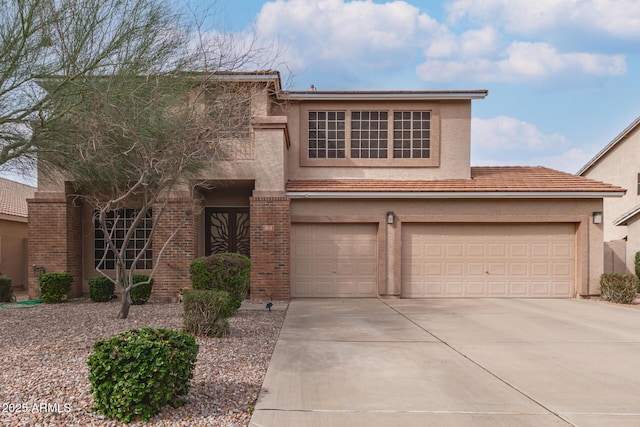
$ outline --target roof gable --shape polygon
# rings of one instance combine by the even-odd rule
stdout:
[[[598,153],[577,172],[576,175],[582,175],[595,165],[612,150],[618,145],[627,140],[627,136],[633,132],[640,124],[640,115],[626,128],[610,142]]]

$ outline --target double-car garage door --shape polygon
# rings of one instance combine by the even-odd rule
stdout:
[[[405,297],[569,297],[573,296],[575,269],[575,226],[570,224],[404,224],[402,234],[402,290]]]
[[[539,224],[443,224],[403,223],[400,260],[402,297],[573,297],[575,278],[575,225],[563,223]],[[378,295],[378,265],[377,224],[294,224],[292,231],[292,296],[297,297],[372,297]]]

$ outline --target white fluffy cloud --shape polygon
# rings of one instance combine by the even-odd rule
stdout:
[[[554,47],[546,43],[539,42],[535,43],[514,41],[496,55],[475,55],[462,48],[460,54],[453,55],[445,60],[438,58],[429,58],[417,67],[417,73],[423,79],[429,81],[449,81],[461,78],[485,82],[515,82],[529,80],[539,80],[551,77],[558,77],[574,75],[605,76],[618,76],[626,73],[627,67],[625,58],[621,55],[609,55],[579,52],[573,52],[565,53],[557,51]],[[489,41],[490,47],[484,50],[488,52],[495,47],[495,42]],[[430,56],[429,49],[425,55]]]
[[[640,3],[636,0],[520,0],[452,0],[447,7],[450,18],[453,22],[466,18],[471,22],[480,23],[492,22],[515,34],[537,34],[550,29],[561,29],[567,26],[575,27],[619,37],[628,38],[640,36]]]
[[[255,29],[259,41],[276,39],[283,53],[278,59],[296,74],[311,69],[328,70],[345,84],[367,78],[361,71],[400,78],[412,70],[421,79],[428,82],[449,82],[458,79],[480,82],[523,82],[582,76],[593,77],[616,77],[627,73],[627,61],[623,55],[597,52],[585,49],[562,49],[541,38],[530,37],[525,41],[508,38],[508,32],[522,34],[557,26],[567,21],[585,23],[596,19],[600,10],[604,21],[614,21],[623,13],[619,3],[629,6],[629,11],[618,26],[633,25],[640,36],[640,1],[633,0],[537,0],[452,0],[448,5],[451,23],[465,19],[477,26],[454,32],[455,27],[439,22],[418,7],[401,0],[380,3],[366,0],[276,0],[264,4],[256,20]]]
[[[536,126],[512,117],[504,116],[500,116],[489,119],[485,119],[473,118],[471,126],[472,132],[472,147],[478,151],[497,151],[499,152],[520,150],[537,151],[545,150],[550,147],[566,145],[567,142],[564,136],[557,133],[548,135],[539,130]]]
[[[426,42],[436,33],[444,31],[444,27],[414,6],[402,1],[393,1],[380,4],[369,1],[319,0],[280,0],[273,2],[265,3],[257,19],[256,28],[259,34],[265,35],[278,34],[279,41],[289,46],[287,56],[291,64],[298,68],[324,62],[336,61],[336,65],[343,66],[351,64],[355,67],[363,65],[381,68],[397,66],[398,62],[405,62],[415,56],[417,48],[426,46]]]
[[[532,124],[512,117],[504,116],[500,116],[489,119],[472,118],[471,155],[473,165],[493,166],[508,165],[523,165],[536,166],[540,165],[572,173],[580,169],[592,156],[581,148],[570,147],[566,138],[558,133],[546,134]]]

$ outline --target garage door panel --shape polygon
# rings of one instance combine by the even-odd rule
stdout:
[[[513,258],[518,257],[527,257],[528,255],[528,245],[523,243],[509,243],[509,257]]]
[[[513,277],[517,277],[528,276],[529,272],[528,269],[528,264],[523,262],[513,262],[509,264],[509,275]]]
[[[483,277],[485,274],[486,269],[484,263],[470,262],[466,264],[467,270],[467,277],[471,278],[476,277]]]
[[[292,296],[297,297],[375,297],[377,287],[377,224],[292,224],[292,277]]]
[[[531,246],[531,256],[534,257],[539,257],[546,258],[550,256],[549,243],[532,243]]]
[[[572,297],[574,288],[575,276],[575,226],[571,224],[403,224],[402,237],[402,255],[401,270],[403,295],[410,297],[449,297],[453,296],[476,297]]]
[[[485,255],[485,247],[483,244],[479,243],[473,243],[471,242],[467,244],[467,256],[470,257],[484,257]]]
[[[468,296],[477,297],[481,297],[485,296],[485,283],[483,282],[477,282],[469,281],[471,282],[467,282]]]

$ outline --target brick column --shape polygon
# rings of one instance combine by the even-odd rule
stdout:
[[[172,199],[165,208],[159,221],[152,243],[154,263],[158,262],[158,267],[154,276],[154,285],[151,298],[155,300],[166,301],[172,301],[176,298],[179,291],[185,287],[191,287],[189,271],[190,262],[197,256],[197,234],[194,200],[188,198]],[[156,262],[158,254],[173,232],[178,229],[177,233],[168,244],[160,260]]]
[[[30,299],[39,298],[38,277],[32,272],[32,266],[43,267],[46,272],[67,272],[73,275],[73,281],[69,297],[78,297],[82,295],[82,205],[79,201],[60,193],[53,193],[41,198],[37,197],[27,201],[29,218],[28,229],[28,294]]]
[[[258,299],[289,300],[291,296],[290,283],[290,199],[286,197],[250,197],[250,240],[252,268],[251,275],[251,298]]]

